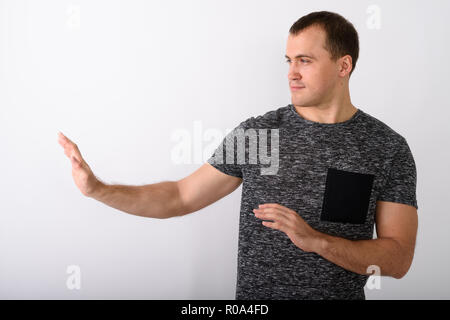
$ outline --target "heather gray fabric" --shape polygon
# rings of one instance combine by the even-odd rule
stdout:
[[[353,240],[373,239],[376,200],[399,202],[417,207],[416,194],[416,168],[412,154],[405,139],[384,123],[359,109],[349,120],[334,124],[317,123],[302,118],[296,111],[294,105],[290,104],[259,116],[250,118],[240,123],[235,129],[279,129],[279,171],[273,175],[261,175],[260,167],[268,167],[267,163],[250,164],[247,158],[244,164],[226,162],[225,138],[207,162],[222,172],[243,179],[239,226],[238,265],[236,299],[365,299],[364,288],[368,277],[346,270],[314,253],[305,252],[293,244],[283,232],[261,225],[262,220],[255,217],[252,210],[262,203],[278,203],[295,211],[314,229],[328,234]],[[267,140],[269,151],[272,145],[269,133]],[[225,156],[222,161],[218,160],[219,155]],[[245,151],[249,150],[247,140]]]

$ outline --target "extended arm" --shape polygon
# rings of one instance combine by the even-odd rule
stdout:
[[[241,185],[242,179],[224,174],[207,163],[204,164],[190,175],[178,181],[166,181],[140,186],[118,185],[108,185],[97,178],[83,158],[76,144],[60,133],[58,141],[63,148],[66,155],[72,162],[72,175],[75,183],[84,196],[93,198],[109,206],[130,214],[152,218],[167,218],[179,216],[197,211],[211,204],[232,192]]]

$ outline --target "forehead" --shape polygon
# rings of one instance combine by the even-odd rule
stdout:
[[[328,53],[325,48],[326,34],[324,30],[320,27],[316,26],[311,26],[301,31],[301,32],[294,36],[290,34],[289,35],[287,40],[286,53],[289,57],[295,57],[299,53],[305,54],[309,54],[318,57]]]

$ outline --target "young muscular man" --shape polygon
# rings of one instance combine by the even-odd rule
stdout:
[[[219,161],[216,153],[196,171],[179,181],[166,181],[142,186],[108,185],[98,179],[83,159],[77,145],[60,133],[59,141],[72,164],[72,176],[77,186],[83,194],[127,213],[152,218],[167,218],[189,214],[207,206],[231,193],[243,182],[239,228],[238,268],[236,294],[236,299],[365,299],[364,288],[368,276],[379,267],[380,274],[400,279],[408,272],[413,259],[418,222],[416,194],[416,168],[412,154],[404,137],[351,103],[349,91],[349,78],[356,65],[359,49],[358,35],[352,24],[339,15],[329,12],[314,12],[299,19],[290,29],[286,50],[286,56],[289,67],[288,79],[293,103],[241,122],[235,129],[278,129],[279,149],[275,150],[279,157],[276,174],[261,174],[262,165]],[[376,225],[377,238],[373,239],[373,226]]]

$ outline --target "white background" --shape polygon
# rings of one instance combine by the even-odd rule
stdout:
[[[418,175],[419,226],[415,256],[410,272],[401,281],[383,276],[380,290],[366,290],[367,299],[450,299],[450,242],[448,204],[449,125],[448,80],[449,70],[449,1],[315,1],[314,5],[305,1],[22,1],[2,0],[0,4],[0,160],[0,299],[234,299],[236,282],[238,225],[241,189],[197,212],[180,218],[157,220],[130,215],[83,196],[72,181],[70,163],[57,143],[59,129],[77,143],[83,155],[97,176],[106,182],[139,185],[181,179],[200,167],[201,163],[175,164],[170,153],[176,143],[170,138],[177,130],[184,129],[193,134],[194,121],[199,121],[204,129],[211,128],[226,131],[246,119],[291,103],[284,56],[289,27],[300,17],[312,11],[325,10],[338,12],[354,24],[360,36],[360,57],[350,82],[353,104],[387,124],[406,138],[415,158]],[[69,290],[66,285],[70,264],[81,267],[81,290]]]

